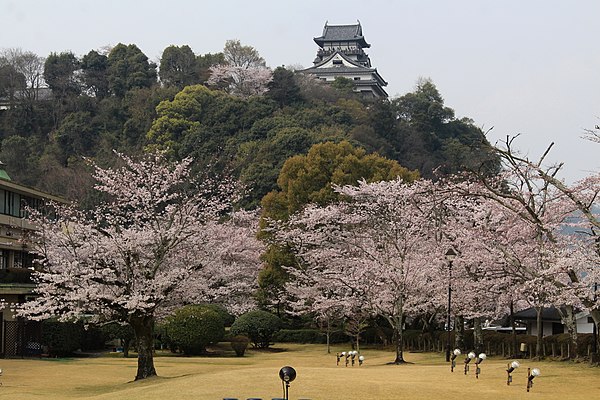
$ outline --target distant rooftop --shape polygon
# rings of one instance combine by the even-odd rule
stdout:
[[[368,48],[371,46],[366,41],[362,33],[362,28],[360,22],[357,21],[357,24],[347,25],[330,25],[326,22],[324,27],[322,36],[314,38],[314,41],[322,48],[325,42],[356,42],[363,48]]]

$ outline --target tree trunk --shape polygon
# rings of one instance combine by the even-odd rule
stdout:
[[[537,315],[536,316],[537,337],[536,342],[536,354],[539,359],[541,354],[542,349],[543,339],[543,325],[542,316],[543,308],[544,307],[540,306],[539,307],[535,307]]]
[[[475,319],[474,317],[474,346],[475,352],[476,354],[480,354],[484,349],[484,343],[482,326],[481,319],[480,317],[476,317]]]
[[[123,339],[122,341],[124,358],[128,358],[129,356],[129,351],[130,347],[131,339]]]
[[[454,325],[455,333],[455,347],[464,351],[465,350],[464,337],[464,316],[460,315],[456,315],[458,316],[455,316],[455,327]]]
[[[396,364],[402,364],[406,362],[403,358],[403,339],[402,318],[400,318],[394,326],[394,343],[396,355],[395,359],[393,363]]]
[[[398,302],[396,306],[396,310],[397,314],[388,318],[388,320],[394,331],[393,336],[394,344],[396,355],[395,359],[393,364],[402,364],[406,362],[403,358],[403,299],[401,298]]]
[[[511,300],[510,307],[510,317],[509,317],[511,329],[512,343],[510,355],[512,357],[516,357],[518,353],[519,349],[518,348],[518,343],[516,329],[516,325],[514,315],[514,306],[512,301]]]
[[[331,353],[330,343],[331,327],[331,318],[328,316],[323,319],[319,320],[319,327],[320,327],[322,331],[323,329],[324,328],[326,337],[326,342],[327,354]],[[325,326],[325,327],[322,326],[324,322]]]
[[[592,348],[593,348],[594,354],[598,354],[600,350],[600,342],[598,339],[598,332],[600,332],[600,309],[593,309],[590,313],[593,319],[594,324],[595,342]]]
[[[403,319],[404,315],[403,310],[403,296],[400,297],[396,305],[397,314],[393,325],[395,330],[395,344],[396,356],[393,364],[402,364],[406,362],[403,358]]]
[[[570,350],[567,358],[576,358],[578,355],[578,337],[577,328],[574,310],[572,306],[566,306],[563,308],[558,308],[562,323],[564,324],[567,329],[570,339]]]
[[[154,344],[154,317],[151,315],[146,315],[142,316],[132,316],[129,321],[135,333],[137,343],[138,359],[137,375],[136,375],[135,380],[145,379],[146,378],[157,375],[153,362]]]

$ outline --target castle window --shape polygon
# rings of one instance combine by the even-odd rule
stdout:
[[[360,80],[360,77],[355,77],[352,79],[356,80]]]
[[[342,60],[336,59],[334,60],[333,61],[333,65],[342,65]]]

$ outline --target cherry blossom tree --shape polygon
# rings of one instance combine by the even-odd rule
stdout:
[[[251,66],[247,67],[231,65],[215,65],[210,68],[211,74],[207,82],[208,85],[221,87],[227,92],[233,95],[245,98],[252,96],[261,95],[268,91],[268,84],[272,79],[272,71],[268,68],[264,66]]]
[[[584,262],[575,250],[586,242],[591,251],[588,255],[598,251],[598,242],[589,238],[596,238],[599,229],[597,209],[597,196],[600,191],[599,180],[597,176],[588,177],[581,183],[569,186],[557,178],[563,164],[545,165],[545,159],[553,145],[549,146],[539,160],[534,162],[514,151],[513,146],[514,138],[509,138],[494,150],[499,155],[505,170],[501,176],[491,179],[478,176],[479,185],[474,185],[467,192],[493,200],[522,220],[534,234],[530,239],[529,254],[533,254],[535,263],[528,271],[534,275],[528,280],[524,290],[534,296],[539,316],[543,304],[551,303],[556,306],[571,336],[573,346],[576,350],[577,336],[575,320],[575,308],[587,307],[595,319],[598,317],[595,301],[590,301],[592,285],[586,280],[597,275],[597,262]],[[574,235],[566,232],[565,227],[572,225],[574,220],[587,234],[588,240],[584,240],[584,235]],[[538,351],[541,346],[541,331],[538,336]]]
[[[92,322],[118,321],[131,325],[136,334],[138,355],[136,380],[156,375],[153,359],[153,329],[156,318],[178,305],[201,301],[221,301],[241,311],[248,305],[248,292],[252,289],[257,275],[262,247],[254,237],[254,228],[249,221],[249,215],[230,215],[235,188],[234,182],[204,180],[198,184],[189,178],[191,159],[170,166],[159,154],[137,162],[120,154],[123,166],[114,170],[95,167],[96,188],[106,200],[92,211],[79,211],[75,205],[54,204],[54,212],[48,216],[36,214],[32,219],[39,228],[36,251],[42,263],[35,275],[39,297],[24,304],[19,315],[40,319],[57,317],[61,320],[87,319]]]
[[[489,247],[495,241],[488,239],[494,234],[490,231],[494,225],[494,215],[490,207],[494,203],[483,198],[456,196],[456,187],[464,184],[453,177],[446,177],[430,183],[421,189],[419,210],[433,223],[431,227],[432,231],[429,236],[432,240],[433,258],[431,262],[436,270],[430,286],[444,290],[429,290],[426,297],[420,300],[421,308],[430,308],[426,315],[438,316],[438,321],[442,322],[440,317],[443,312],[447,330],[452,328],[451,317],[454,317],[455,346],[464,349],[464,325],[465,319],[473,321],[476,349],[483,349],[483,319],[496,317],[498,313],[497,300],[505,285],[502,280],[504,274],[497,270],[498,256]],[[446,252],[450,249],[457,253],[457,257],[451,261],[446,259]],[[450,349],[450,342],[448,338],[447,346],[448,356]]]
[[[301,265],[286,269],[294,276],[309,276],[315,282],[320,282],[320,287],[345,292],[344,300],[355,299],[362,302],[362,309],[369,309],[372,314],[385,317],[394,331],[396,355],[394,363],[399,364],[404,362],[402,343],[404,322],[407,315],[419,313],[432,289],[431,283],[437,270],[431,267],[439,264],[440,253],[431,237],[434,227],[427,211],[429,197],[420,196],[431,182],[422,180],[408,184],[399,179],[394,181],[373,183],[359,182],[358,186],[336,187],[336,191],[347,201],[333,204],[325,207],[309,206],[302,212],[292,217],[283,232],[279,234],[280,239],[294,248]]]
[[[210,69],[211,74],[207,82],[209,85],[221,87],[226,91],[231,94],[242,97],[247,97],[264,94],[268,89],[267,84],[272,81],[273,75],[272,71],[266,65],[265,60],[261,57],[256,49],[251,46],[245,46],[241,44],[239,40],[228,40],[225,45],[223,52],[225,63],[213,66]]]
[[[332,325],[339,321],[344,325],[346,333],[353,337],[358,350],[360,336],[366,327],[365,321],[372,315],[367,306],[368,301],[366,297],[365,286],[361,285],[362,275],[355,275],[361,271],[347,268],[344,277],[328,273],[335,270],[334,265],[341,267],[343,260],[337,257],[335,252],[331,252],[328,256],[327,262],[330,266],[326,271],[316,264],[303,262],[293,267],[289,266],[284,269],[295,279],[288,280],[285,287],[290,298],[289,307],[289,312],[295,315],[300,315],[310,313],[314,314],[317,322],[325,325],[327,342],[327,351],[330,352],[329,342]],[[278,232],[278,236],[282,240],[288,242],[300,239],[297,235],[299,231],[295,233]],[[297,250],[304,251],[305,261],[312,257],[312,251],[305,252],[300,246],[294,246]],[[323,251],[327,251],[324,247]]]

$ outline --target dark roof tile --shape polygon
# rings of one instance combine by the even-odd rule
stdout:
[[[313,39],[321,47],[325,41],[326,42],[356,41],[360,43],[362,47],[368,48],[371,46],[366,41],[362,33],[362,28],[360,23],[349,25],[327,25],[327,22],[324,28],[322,36]]]

